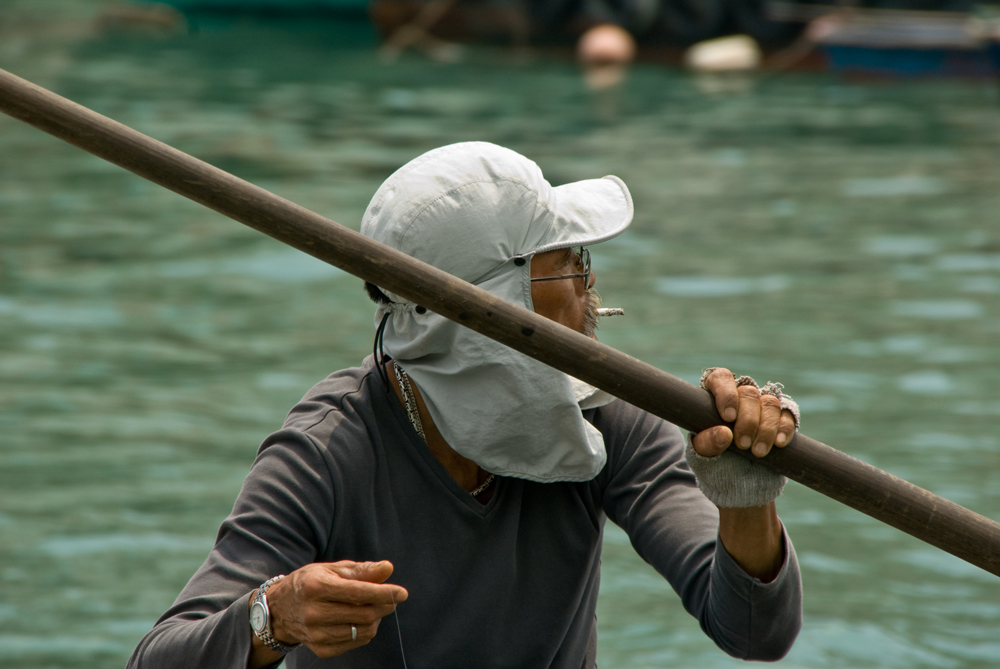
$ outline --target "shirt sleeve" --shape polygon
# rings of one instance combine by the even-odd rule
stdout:
[[[784,560],[778,576],[768,584],[746,574],[729,555],[718,538],[718,510],[699,490],[684,457],[684,439],[678,428],[619,400],[595,412],[594,425],[603,432],[608,450],[608,464],[597,480],[603,490],[603,506],[607,516],[627,533],[635,550],[671,584],[688,612],[698,619],[703,630],[722,650],[735,657],[748,660],[777,660],[787,654],[801,627],[801,579],[794,549],[783,528]]]
[[[204,563],[184,588],[173,605],[139,643],[127,665],[129,669],[164,669],[182,666],[191,669],[245,669],[252,645],[252,631],[249,625],[249,595],[264,581],[279,574],[286,574],[316,560],[325,550],[334,509],[333,488],[328,468],[314,443],[301,432],[287,429],[276,433],[265,441],[236,501],[232,512],[222,524],[213,549]]]

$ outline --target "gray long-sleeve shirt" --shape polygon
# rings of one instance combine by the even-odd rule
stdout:
[[[718,512],[701,494],[683,458],[684,442],[678,428],[619,400],[584,414],[605,435],[608,463],[596,479],[581,483],[537,483],[511,478],[499,479],[491,500],[482,505],[458,485],[417,436],[392,392],[387,392],[372,367],[339,371],[315,386],[290,413],[283,428],[264,441],[232,511],[220,529],[214,549],[174,603],[137,647],[128,666],[146,669],[176,667],[217,669],[245,667],[253,638],[248,622],[248,594],[265,580],[313,562],[390,560],[396,568],[390,581],[408,589],[409,597],[396,613],[408,668],[593,667],[596,661],[596,611],[604,519],[609,518],[627,532],[637,552],[668,580],[708,635],[727,653],[745,659],[777,660],[788,651],[801,626],[801,584],[793,547],[785,536],[785,562],[776,580],[766,584],[743,573],[717,540]],[[371,644],[334,658],[319,659],[303,646],[286,657],[289,668],[403,667],[396,622],[386,617]]]

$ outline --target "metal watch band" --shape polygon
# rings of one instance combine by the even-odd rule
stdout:
[[[283,575],[278,575],[266,581],[259,587],[251,605],[251,610],[258,602],[262,605],[267,615],[266,622],[262,630],[258,631],[251,626],[252,631],[267,647],[275,651],[287,654],[299,647],[301,643],[289,646],[279,642],[272,636],[270,614],[266,598],[267,589],[274,583],[285,577]]]

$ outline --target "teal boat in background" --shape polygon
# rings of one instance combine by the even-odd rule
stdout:
[[[212,31],[228,31],[239,25],[247,26],[247,21],[263,22],[272,27],[279,26],[303,35],[317,33],[324,35],[327,40],[342,46],[370,46],[378,44],[379,38],[369,15],[369,0],[132,0],[137,6],[150,8],[156,15],[166,13],[174,16],[173,23],[184,26],[191,32]]]
[[[349,13],[358,13],[366,11],[369,0],[159,0],[160,3],[169,5],[187,14],[196,12],[241,13],[277,13],[298,14]]]

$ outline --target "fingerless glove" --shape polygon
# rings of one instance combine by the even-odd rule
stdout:
[[[685,452],[688,463],[695,475],[700,489],[707,498],[721,508],[742,508],[766,505],[780,495],[787,480],[784,476],[756,462],[728,451],[714,457],[706,457],[697,453],[692,446],[693,433],[689,433]],[[788,410],[793,416],[796,430],[799,426],[800,414],[798,405],[789,397],[782,393],[783,384],[769,382],[761,389],[750,376],[737,376],[733,374],[738,386],[752,385],[760,389],[761,394],[770,394],[780,399],[782,410]],[[701,384],[704,388],[706,379],[717,368],[708,368],[701,377]]]

